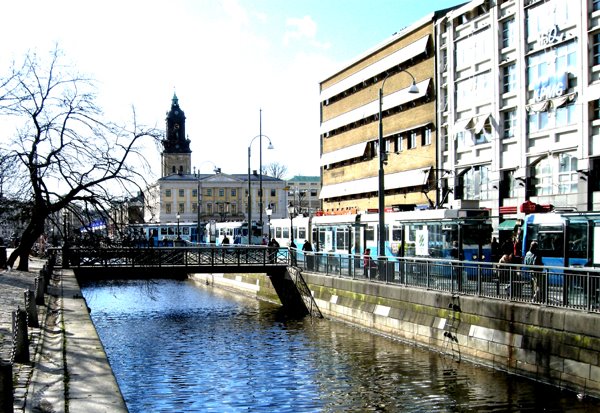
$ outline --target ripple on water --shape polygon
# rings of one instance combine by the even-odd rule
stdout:
[[[314,320],[286,320],[277,307],[188,282],[160,281],[149,285],[142,282],[109,283],[86,286],[83,292],[92,310],[92,315],[130,412],[372,412],[538,411],[598,411],[600,404],[588,398],[580,402],[571,394],[515,377],[465,363],[457,364],[437,354],[367,333],[344,324]]]

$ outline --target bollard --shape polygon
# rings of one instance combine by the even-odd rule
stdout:
[[[41,276],[37,276],[34,281],[35,293],[35,301],[36,305],[43,305],[45,304],[44,299],[44,282],[42,277]]]
[[[0,412],[14,413],[13,404],[14,406],[13,385],[13,377],[12,364],[0,360]]]
[[[0,269],[6,269],[7,267],[7,255],[6,246],[0,245]]]
[[[24,292],[25,306],[27,313],[27,318],[29,327],[39,328],[39,323],[36,306],[35,296],[34,292],[30,290],[27,290]]]
[[[13,329],[13,363],[27,363],[30,361],[29,344],[27,324],[27,312],[17,307],[17,310],[12,313]]]

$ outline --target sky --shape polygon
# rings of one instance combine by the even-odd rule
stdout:
[[[186,132],[191,140],[192,162],[203,173],[211,173],[213,162],[225,173],[246,173],[248,168],[248,146],[251,145],[251,169],[259,169],[259,139],[253,139],[261,133],[272,141],[274,149],[267,150],[268,139],[263,138],[262,165],[276,162],[287,167],[286,179],[298,175],[319,175],[319,83],[365,52],[431,12],[464,3],[458,0],[163,0],[107,0],[94,2],[81,0],[22,0],[3,3],[3,21],[0,27],[0,74],[5,73],[10,59],[21,60],[27,52],[48,53],[57,45],[77,70],[94,78],[98,86],[100,104],[110,120],[130,122],[133,106],[139,123],[165,130],[165,116],[175,92],[186,117]],[[152,146],[146,154],[158,179],[160,172],[160,153]]]

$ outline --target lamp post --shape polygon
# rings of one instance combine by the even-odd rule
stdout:
[[[288,206],[288,211],[290,219],[290,245],[292,244],[293,240],[293,220],[295,212],[295,208],[293,204],[290,202]]]
[[[269,241],[271,238],[271,228],[270,219],[273,211],[270,204],[269,204],[266,209],[265,211],[267,216],[268,224],[268,233]]]
[[[382,119],[383,89],[389,74],[384,77],[379,92],[378,140],[379,152],[378,199],[378,231],[379,233],[378,256],[385,256],[385,238],[386,234],[385,229],[385,203],[384,170],[384,166],[387,162],[387,154],[383,142],[383,123]],[[412,83],[408,91],[409,94],[419,93],[414,76],[406,70],[401,70],[400,72],[406,72],[412,79]]]
[[[176,216],[177,222],[177,235],[176,240],[181,240],[180,235],[180,215],[178,212]]]
[[[275,149],[269,137],[265,135],[260,134],[252,138],[248,147],[248,228],[249,238],[248,243],[252,244],[251,236],[252,228],[252,210],[251,187],[251,146],[255,139],[260,138],[260,150],[259,148],[260,156],[260,173],[259,177],[260,181],[259,192],[259,206],[260,216],[259,223],[263,224],[262,223],[262,137],[268,138],[269,145],[267,149]]]
[[[201,180],[202,182],[201,171],[201,166],[206,163],[211,163],[213,166],[213,173],[217,174],[221,173],[221,169],[216,166],[212,161],[204,161],[198,166],[196,175],[197,179],[197,235],[196,240],[198,244],[200,243],[201,225],[201,220],[202,198],[202,185]]]

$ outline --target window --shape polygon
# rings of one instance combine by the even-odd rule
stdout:
[[[224,197],[225,195],[225,190],[222,188],[220,188],[219,191],[219,197]]]
[[[198,192],[197,189],[193,189],[192,192],[192,197],[195,198],[198,196]]]
[[[593,119],[591,120],[599,120],[600,118],[600,99],[598,99],[593,102],[593,115],[592,113]]]
[[[197,213],[198,211],[198,204],[196,203],[192,203],[192,211],[193,213]]]
[[[536,195],[568,194],[577,192],[578,175],[577,170],[577,157],[567,153],[562,153],[555,155],[546,157],[535,165],[534,170],[535,177],[534,182]]]
[[[172,208],[170,203],[166,203],[165,206],[165,210],[166,214],[171,214],[172,212]]]
[[[179,203],[178,209],[178,213],[181,214],[185,212],[185,210],[184,203]]]
[[[551,48],[535,54],[527,59],[527,73],[528,91],[532,94],[535,89],[539,87],[540,81],[547,79],[549,74],[554,74],[558,75],[569,72],[573,73],[577,73],[577,43],[573,41],[555,48]],[[567,92],[568,85],[564,85],[564,92]]]
[[[276,189],[271,189],[270,191],[270,195],[271,197],[275,197],[276,195]]]
[[[408,141],[407,145],[408,149],[412,149],[416,148],[417,138],[417,132],[413,130],[413,131],[410,132]]]
[[[318,193],[318,190],[316,189],[311,189],[310,192],[310,196],[313,197],[317,197]]]
[[[492,192],[492,183],[490,182],[489,171],[489,167],[485,165],[472,167],[462,175],[463,191],[463,200],[486,200],[491,199]]]
[[[503,68],[503,93],[515,92],[516,88],[516,75],[517,73],[515,64],[511,64]]]
[[[422,146],[429,145],[431,144],[431,129],[429,128],[425,128],[422,135]]]
[[[516,109],[511,109],[513,110],[506,111],[502,113],[503,119],[503,138],[511,138],[515,137],[515,135],[517,124],[517,114]]]
[[[600,10],[600,0],[593,0],[592,7],[593,7],[593,11],[597,11]]]
[[[207,188],[206,191],[207,196],[212,196],[212,188]]]
[[[206,207],[207,213],[208,215],[209,213],[209,215],[213,213],[213,207],[212,203],[207,203]]]
[[[507,170],[502,172],[502,181],[500,187],[500,198],[514,198],[517,196],[516,193],[517,183],[515,179],[515,170]]]
[[[396,135],[395,148],[395,152],[399,153],[400,152],[403,150],[402,147],[403,138],[401,134],[397,134],[399,135]]]
[[[514,41],[514,29],[515,23],[514,19],[510,19],[510,20],[505,21],[502,26],[502,47],[505,48],[510,47],[513,45]]]
[[[572,101],[568,104],[557,108],[553,110],[552,109],[541,112],[530,112],[528,115],[528,129],[530,133],[536,132],[555,127],[559,127],[574,124],[576,121],[576,112],[578,108]]]
[[[592,54],[593,52],[592,60],[592,64],[595,65],[600,65],[600,33],[597,33],[593,35],[593,41]]]
[[[165,197],[170,198],[171,196],[171,189],[166,189],[165,192]]]
[[[236,197],[237,192],[236,189],[232,188],[230,192],[231,197]]]
[[[179,189],[178,193],[180,198],[184,197],[185,196],[185,192],[184,189]]]

